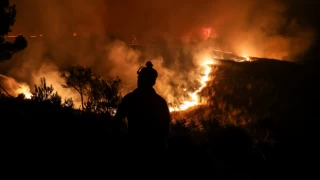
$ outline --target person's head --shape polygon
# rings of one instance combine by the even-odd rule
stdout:
[[[138,87],[143,88],[153,87],[155,85],[158,74],[156,70],[152,68],[153,66],[153,65],[149,60],[146,64],[146,67],[142,67],[137,71],[138,77]]]

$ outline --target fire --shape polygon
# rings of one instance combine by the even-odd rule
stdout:
[[[246,56],[241,56],[243,57],[247,60],[245,61],[251,61],[250,57]]]
[[[214,64],[214,61],[211,59],[206,59],[199,65],[204,68],[203,76],[202,76],[200,80],[201,86],[195,91],[189,94],[190,100],[183,101],[179,108],[173,108],[171,107],[169,108],[170,112],[175,111],[180,111],[185,110],[191,107],[201,104],[200,99],[198,95],[199,92],[206,86],[209,79],[209,76],[212,70],[213,69],[209,66]]]
[[[31,99],[32,95],[32,92],[31,94],[30,89],[28,85],[22,84],[19,89],[16,90],[16,93],[19,94],[24,94],[26,98],[27,99]]]

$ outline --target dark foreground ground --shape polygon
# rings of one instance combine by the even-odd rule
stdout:
[[[252,93],[256,103],[255,108],[248,108],[250,112],[259,114],[258,120],[244,127],[236,124],[222,125],[218,118],[212,118],[199,123],[205,128],[200,129],[191,124],[187,125],[183,120],[173,122],[168,142],[168,153],[157,163],[145,164],[142,158],[132,163],[128,161],[125,155],[130,153],[126,148],[126,134],[115,134],[110,131],[111,117],[80,112],[66,108],[57,107],[48,103],[39,103],[28,100],[10,99],[2,97],[0,105],[2,141],[1,143],[3,170],[12,176],[33,177],[72,177],[88,175],[91,177],[100,174],[107,178],[131,176],[157,178],[166,174],[166,178],[176,176],[181,178],[188,177],[226,179],[249,179],[306,178],[310,175],[312,160],[315,156],[313,150],[317,144],[314,137],[316,133],[315,121],[317,120],[315,98],[318,92],[315,85],[318,79],[312,67],[274,62],[280,65],[274,65],[270,61],[260,64],[243,64],[241,68],[226,64],[224,67],[234,74],[243,71],[248,67],[247,76],[254,83],[257,90],[261,84],[273,83],[281,100],[275,101],[265,108],[265,102],[273,97],[272,90],[269,95],[262,92]],[[242,106],[243,100],[237,94],[245,90],[231,94],[221,95],[227,101]],[[233,76],[238,78],[239,82],[246,80],[243,76]],[[231,83],[228,87],[237,88],[242,88]],[[160,169],[155,174],[147,175],[156,169]],[[217,89],[218,93],[224,92]],[[284,98],[282,94],[287,94]]]
[[[305,177],[308,170],[309,161],[312,157],[307,137],[297,136],[280,136],[275,138],[277,142],[273,143],[262,141],[258,144],[252,142],[252,138],[239,128],[231,127],[222,128],[217,125],[209,132],[196,132],[190,128],[175,124],[168,140],[168,153],[159,163],[145,164],[142,158],[132,163],[125,157],[131,152],[126,149],[126,137],[109,133],[106,120],[102,118],[84,115],[77,117],[66,112],[61,117],[61,112],[52,113],[42,109],[31,117],[27,118],[23,115],[11,115],[14,119],[7,119],[7,123],[2,121],[1,129],[3,133],[2,150],[2,156],[5,169],[15,175],[28,175],[46,177],[58,175],[64,172],[79,175],[91,172],[102,173],[107,177],[112,174],[124,176],[129,174],[126,170],[144,174],[153,170],[161,170],[153,176],[157,176],[169,174],[184,177],[195,175],[199,178],[206,176],[210,177],[239,176],[243,179],[263,179],[295,177],[300,176]]]

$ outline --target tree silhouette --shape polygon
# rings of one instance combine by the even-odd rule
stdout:
[[[93,111],[99,113],[106,113],[113,114],[113,112],[118,106],[120,102],[122,97],[121,90],[121,80],[117,77],[113,77],[103,78],[96,76],[95,76],[90,83],[90,88],[88,92],[88,100],[86,104],[86,109],[90,111]]]
[[[15,38],[13,42],[5,40],[4,36],[8,35],[9,32],[11,32],[11,26],[13,26],[15,22],[16,12],[15,5],[10,6],[9,0],[1,0],[0,3],[0,54],[0,62],[6,60],[8,60],[12,58],[13,54],[23,50],[27,47],[27,42],[25,38],[21,35]]]
[[[93,73],[91,69],[92,68],[86,68],[79,65],[75,66],[69,66],[69,67],[65,69],[60,71],[60,77],[62,77],[65,81],[65,85],[62,85],[62,87],[67,88],[73,88],[79,93],[81,98],[81,102],[82,110],[84,110],[84,96],[85,96],[87,92],[91,81],[92,81]]]
[[[46,80],[43,76],[43,78],[40,78],[40,84],[39,86],[35,85],[35,92],[33,93],[32,100],[34,100],[40,102],[48,101],[52,103],[53,104],[57,105],[61,105],[61,98],[58,94],[57,92],[53,93],[54,89],[52,85],[48,86],[47,87]]]
[[[72,98],[65,98],[64,102],[62,106],[68,108],[72,109],[74,106],[74,104]]]
[[[11,26],[13,26],[15,21],[16,13],[15,5],[10,6],[9,0],[1,0],[0,3],[0,62],[3,61],[11,59],[14,53],[16,53],[26,48],[27,46],[27,42],[25,38],[21,35],[19,36],[12,42],[5,40],[4,36],[11,32]],[[9,95],[4,88],[0,84],[0,89],[1,89]]]

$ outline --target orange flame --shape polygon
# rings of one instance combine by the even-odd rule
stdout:
[[[26,99],[31,99],[32,95],[32,92],[31,94],[30,89],[28,85],[22,84],[19,89],[16,90],[16,93],[19,94],[24,94]]]
[[[175,111],[180,111],[185,110],[194,106],[201,104],[200,99],[198,95],[199,92],[206,86],[209,79],[209,76],[212,70],[212,68],[208,65],[213,65],[214,63],[215,62],[211,59],[204,59],[200,64],[200,66],[205,68],[203,75],[200,80],[201,86],[195,91],[191,93],[189,93],[190,100],[187,100],[183,102],[182,103],[178,108],[169,107],[170,112]]]

